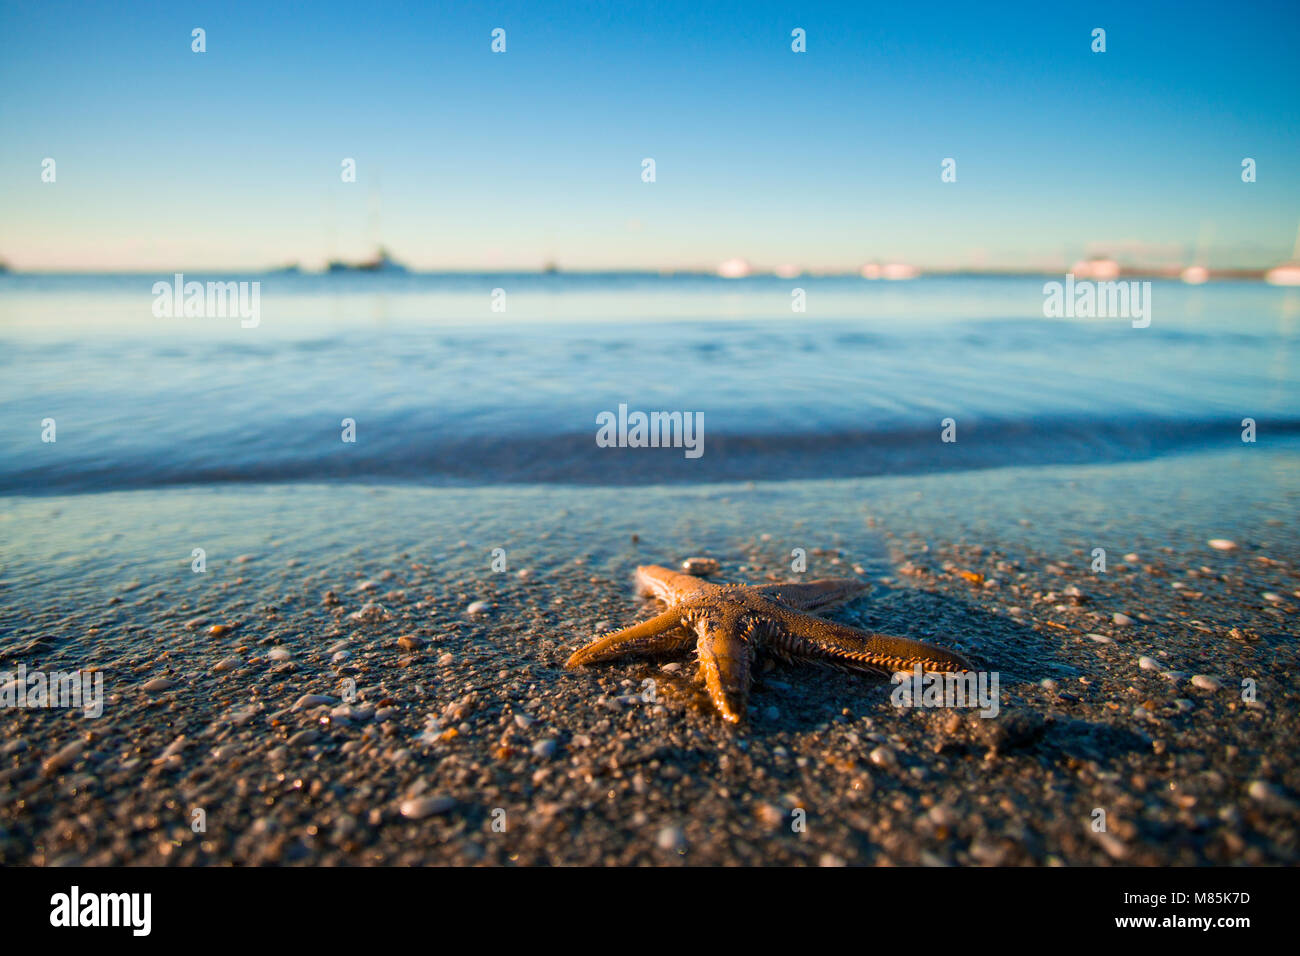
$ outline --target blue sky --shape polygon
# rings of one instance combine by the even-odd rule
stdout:
[[[1300,221],[1300,3],[1077,4],[1055,11],[1046,5],[655,3],[634,11],[603,4],[12,3],[0,2],[0,256],[21,269],[235,269],[367,255],[378,239],[419,268],[535,268],[550,259],[570,268],[710,268],[733,255],[760,264],[850,269],[870,260],[903,260],[927,267],[1050,267],[1101,252],[1149,262],[1189,261],[1200,254],[1215,266],[1268,266],[1290,257]],[[957,183],[940,182],[940,163],[949,156],[957,162]],[[358,182],[339,181],[344,157],[357,159]],[[193,27],[206,29],[207,53],[190,52]],[[1257,160],[1258,182],[1241,182],[1242,158]],[[790,51],[793,28],[806,29],[808,53]],[[1092,28],[1106,28],[1107,52],[1090,51]],[[494,27],[507,30],[507,53],[489,50]],[[644,157],[656,159],[657,182],[640,181]],[[45,157],[57,162],[57,182],[40,182]]]

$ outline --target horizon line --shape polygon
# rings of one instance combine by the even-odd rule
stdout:
[[[971,267],[925,268],[907,266],[902,273],[866,275],[864,269],[808,269],[784,273],[770,268],[753,268],[741,274],[727,274],[717,268],[664,268],[646,267],[565,269],[555,266],[541,268],[421,269],[401,266],[394,268],[367,268],[351,264],[337,269],[304,269],[295,265],[253,269],[198,267],[133,268],[129,269],[29,268],[17,269],[0,262],[0,277],[81,277],[150,276],[184,274],[207,276],[236,275],[318,277],[368,275],[394,277],[536,276],[597,277],[631,276],[653,278],[708,278],[725,280],[855,278],[865,281],[903,282],[928,277],[1028,278],[1073,275],[1080,278],[1144,278],[1188,281],[1187,274],[1195,269],[1195,281],[1220,280],[1264,280],[1274,270],[1300,268],[1294,261],[1269,267],[1219,268],[1196,266],[1126,266],[1117,264],[1104,271],[1077,268],[1047,269],[1040,267]]]

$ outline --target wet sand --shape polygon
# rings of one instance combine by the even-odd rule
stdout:
[[[0,863],[63,864],[1262,864],[1300,863],[1300,699],[1294,619],[1300,596],[1295,448],[1255,448],[1122,465],[1029,468],[919,477],[662,488],[246,486],[0,501],[0,646],[4,670],[94,668],[104,673],[105,711],[97,720],[56,709],[0,709]],[[631,590],[632,569],[699,554],[719,560],[718,579],[750,582],[858,575],[876,590],[830,617],[955,648],[1001,678],[1000,715],[984,720],[971,710],[894,708],[889,681],[812,668],[760,667],[743,732],[722,725],[692,682],[694,664],[619,663],[565,672],[564,658],[596,632],[640,620],[656,606]],[[807,573],[790,573],[793,548],[807,551]],[[1107,549],[1107,572],[1091,571],[1095,547]],[[193,548],[206,550],[206,572],[191,571]],[[492,571],[493,549],[504,548],[507,570]]]

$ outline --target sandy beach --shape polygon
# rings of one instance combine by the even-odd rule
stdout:
[[[248,485],[2,499],[0,602],[2,669],[101,671],[105,695],[102,717],[51,708],[0,710],[0,862],[7,864],[957,864],[1294,864],[1299,861],[1300,773],[1295,609],[1300,603],[1300,560],[1293,532],[1300,484],[1293,447],[1283,444],[1102,466],[1062,466],[825,481],[632,488]],[[807,667],[760,667],[745,728],[723,726],[693,681],[695,661],[617,663],[566,672],[564,658],[594,634],[642,619],[657,606],[632,591],[633,568],[700,555],[721,563],[715,579],[754,582],[856,576],[876,585],[872,594],[830,614],[835,620],[950,646],[1001,677],[1000,714],[987,720],[971,710],[894,707],[890,681]],[[807,572],[790,572],[794,548],[807,551]],[[1092,571],[1096,547],[1107,550],[1106,573]],[[204,549],[206,571],[193,571],[193,549]]]

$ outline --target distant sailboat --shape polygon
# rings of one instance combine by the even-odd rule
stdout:
[[[399,274],[410,272],[407,267],[394,259],[385,247],[380,246],[373,258],[357,263],[352,263],[341,260],[331,260],[327,265],[327,272],[332,273],[361,272],[379,272]]]
[[[1266,271],[1264,278],[1268,284],[1280,286],[1300,286],[1300,229],[1298,229],[1296,242],[1293,251],[1293,256],[1291,260]]]
[[[373,179],[368,199],[368,225],[369,241],[373,244],[376,251],[371,258],[360,262],[353,262],[331,257],[326,266],[327,273],[345,273],[356,272],[402,274],[409,272],[407,267],[395,260],[379,239],[382,232],[382,195],[379,183],[380,177],[377,171]],[[330,244],[332,250],[334,243],[334,229],[331,221]],[[333,213],[333,200],[331,195],[331,216]]]
[[[860,274],[863,278],[871,280],[883,279],[893,281],[910,280],[919,276],[920,270],[916,267],[906,263],[892,262],[881,264],[877,262],[872,262],[864,265],[860,270]]]
[[[748,261],[742,258],[731,258],[719,264],[716,271],[718,276],[725,278],[743,278],[751,275],[752,269]]]
[[[1209,268],[1205,265],[1207,257],[1207,249],[1212,231],[1213,223],[1207,221],[1202,224],[1200,235],[1198,239],[1194,263],[1181,270],[1180,277],[1184,283],[1196,285],[1205,283],[1211,277]]]
[[[374,258],[360,264],[356,267],[359,271],[372,272],[382,272],[405,273],[409,271],[406,267],[393,259],[386,248],[380,246]]]
[[[1116,279],[1121,273],[1120,265],[1115,260],[1103,257],[1093,257],[1087,260],[1076,262],[1070,271],[1077,279],[1100,280],[1104,281]]]
[[[1300,286],[1300,262],[1286,263],[1269,270],[1265,274],[1265,281],[1272,285],[1283,286]]]

